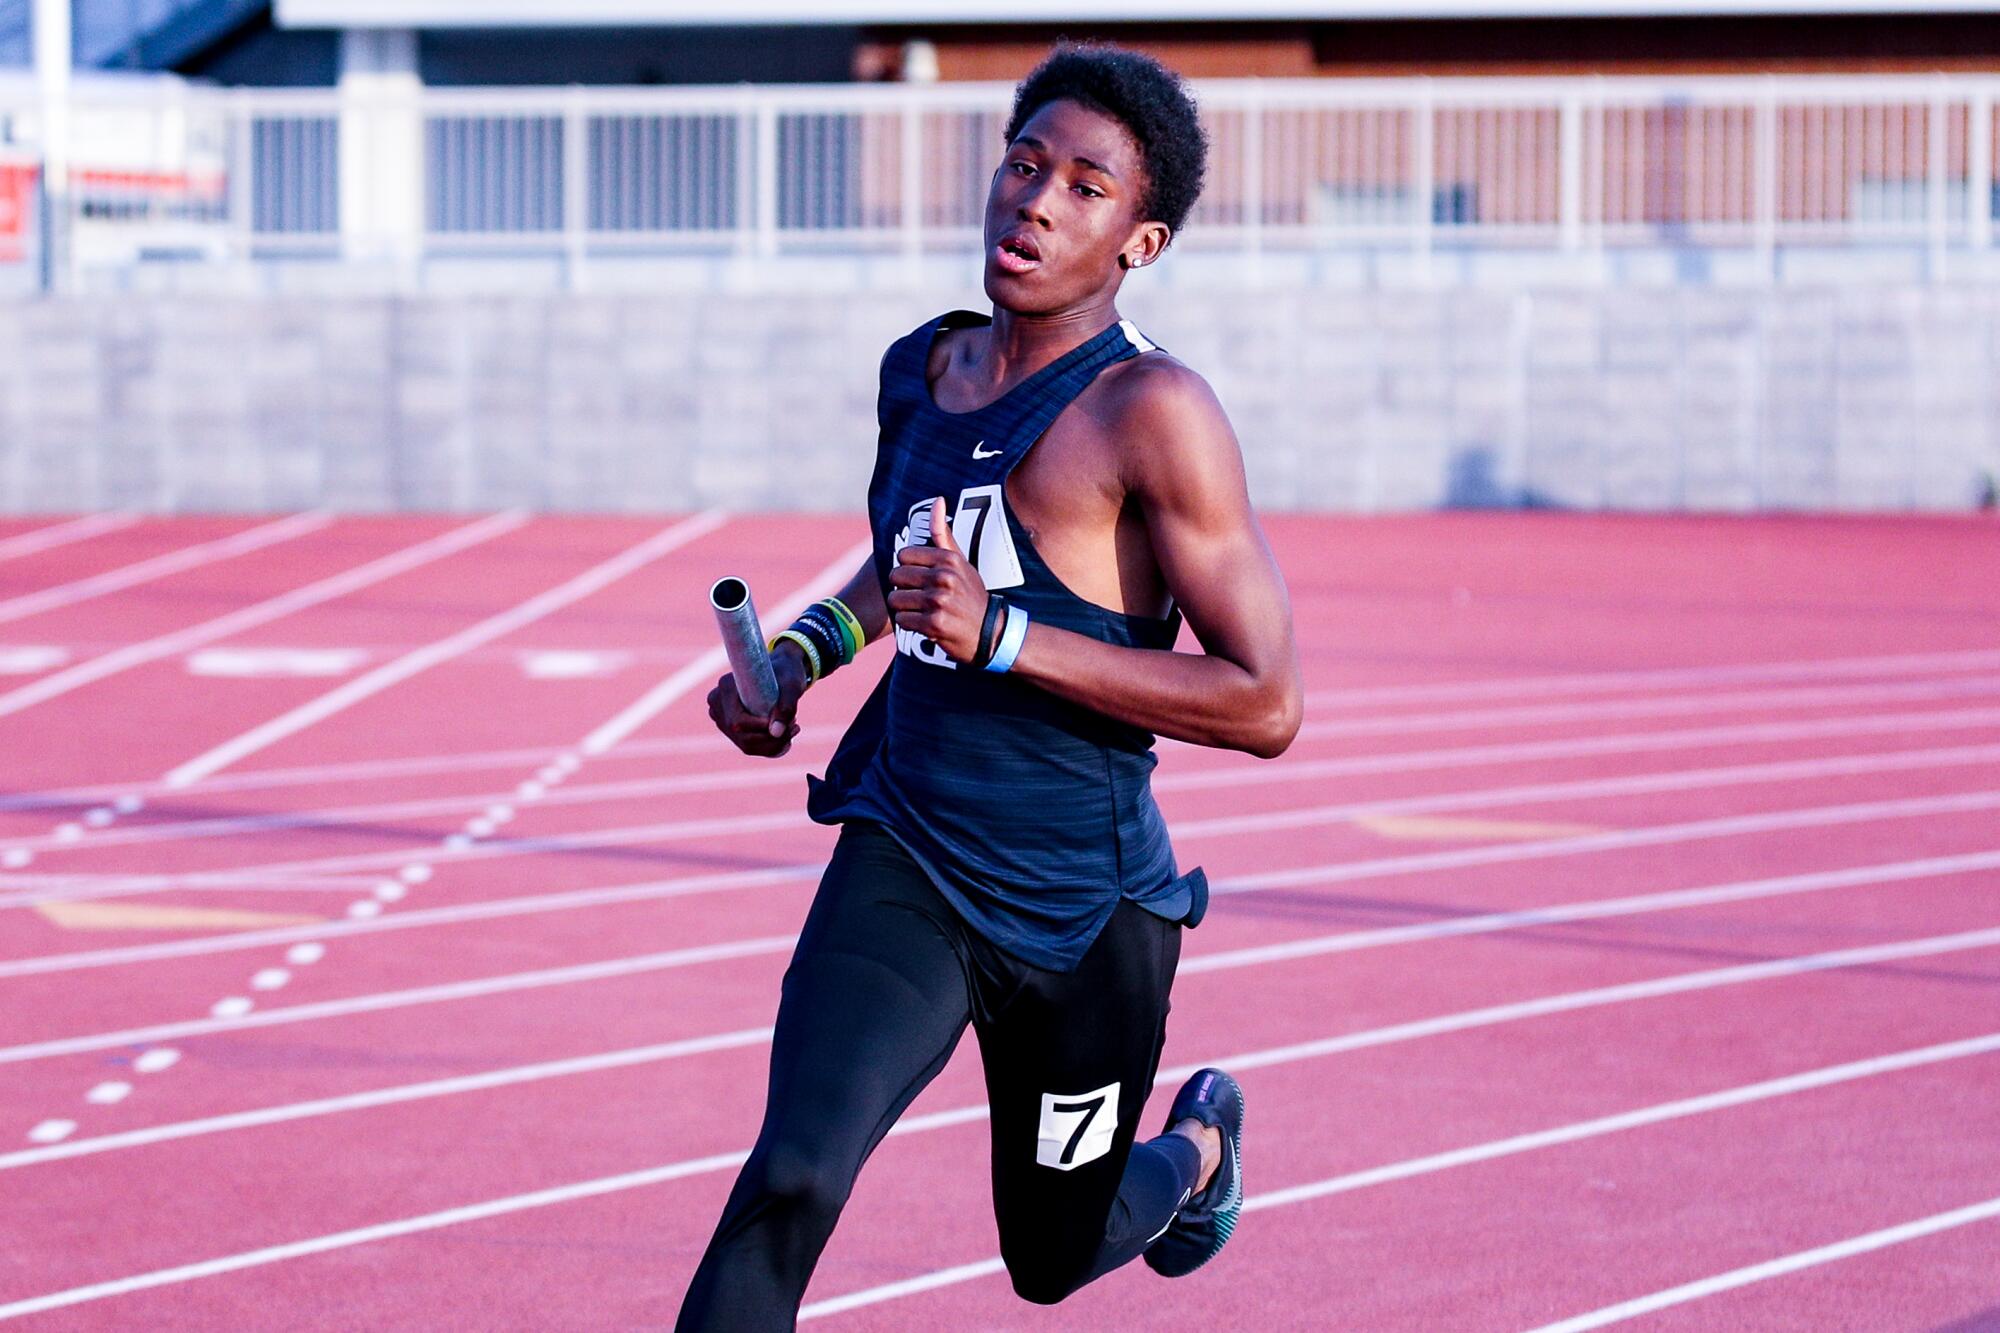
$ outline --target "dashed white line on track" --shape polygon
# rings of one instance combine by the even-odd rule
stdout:
[[[727,520],[724,514],[712,510],[681,521],[605,561],[514,606],[372,670],[311,701],[258,726],[173,769],[163,780],[170,789],[188,787],[235,763],[429,669],[518,630],[595,593],[670,552],[720,528]]]
[[[2000,927],[1976,931],[1774,959],[1534,998],[1223,1057],[1203,1062],[1242,1069],[1270,1067],[1537,1018],[1772,979],[1999,947]],[[139,1129],[65,1143],[61,1148],[0,1154],[0,1170],[205,1135],[634,1066],[762,1044],[773,1035],[768,1026],[584,1056],[566,1058]],[[1162,1070],[1159,1081],[1169,1083],[1195,1072],[1197,1064]],[[985,1106],[951,1113],[966,1119],[983,1117]]]
[[[64,1119],[51,1119],[40,1122],[28,1131],[28,1140],[40,1144],[46,1144],[59,1142],[69,1137],[78,1128],[75,1121]]]

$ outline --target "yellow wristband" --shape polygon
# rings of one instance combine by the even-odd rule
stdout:
[[[811,683],[816,683],[823,675],[823,666],[817,649],[804,635],[789,629],[772,638],[770,647],[774,649],[780,641],[791,641],[799,647],[807,663]]]
[[[831,610],[849,638],[850,646],[849,656],[850,660],[866,645],[867,639],[858,619],[839,597],[822,598],[822,603]]]

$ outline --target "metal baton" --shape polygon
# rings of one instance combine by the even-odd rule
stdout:
[[[711,586],[710,598],[739,696],[746,708],[760,716],[768,716],[778,700],[778,689],[766,641],[762,633],[747,583],[737,577],[722,577]]]

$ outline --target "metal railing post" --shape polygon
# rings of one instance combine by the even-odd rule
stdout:
[[[778,193],[779,187],[777,109],[771,102],[762,102],[756,108],[757,148],[755,252],[766,259],[776,255],[779,222]]]
[[[923,216],[921,161],[922,141],[922,105],[915,95],[906,95],[900,105],[900,214],[902,251],[908,276],[914,280],[921,255]]]
[[[1941,75],[1936,79],[1928,108],[1926,147],[1927,184],[1926,215],[1929,242],[1928,249],[1927,276],[1931,282],[1943,281],[1946,270],[1948,236],[1946,136],[1948,109],[1945,81]]]
[[[759,149],[755,95],[746,89],[735,122],[734,184],[735,195],[733,220],[737,255],[747,258],[754,250],[756,205],[757,157]]]
[[[227,190],[228,229],[233,238],[234,258],[248,271],[254,259],[255,226],[254,209],[254,138],[251,108],[242,89],[230,91],[226,114],[228,119],[230,148],[228,163]]]
[[[563,231],[566,260],[566,280],[569,291],[582,291],[586,284],[587,244],[590,224],[589,207],[592,172],[588,140],[589,120],[582,87],[571,87],[564,106],[562,169],[563,199]]]
[[[1242,104],[1243,128],[1243,159],[1241,173],[1243,244],[1252,282],[1260,276],[1263,212],[1263,101],[1257,85],[1253,83]]]
[[[1413,151],[1415,156],[1413,176],[1413,258],[1416,275],[1421,282],[1431,280],[1437,206],[1436,163],[1435,159],[1436,113],[1433,86],[1426,76],[1420,81],[1414,115]]]
[[[1565,95],[1560,106],[1559,143],[1559,224],[1561,249],[1568,254],[1576,254],[1582,249],[1583,225],[1584,104],[1580,93],[1573,92]]]
[[[1990,86],[1982,83],[1976,85],[1969,99],[1968,111],[1967,246],[1977,252],[1990,248],[1993,229],[1993,141],[1994,103]]]
[[[1756,213],[1754,227],[1755,246],[1760,259],[1760,267],[1767,281],[1775,281],[1777,276],[1776,242],[1778,203],[1777,172],[1777,114],[1775,81],[1768,77],[1762,81],[1757,103],[1754,141]]]

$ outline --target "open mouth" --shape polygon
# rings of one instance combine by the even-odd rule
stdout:
[[[1017,232],[1004,236],[995,247],[996,262],[1004,270],[1014,273],[1025,273],[1038,267],[1042,260],[1041,252],[1030,237]]]

